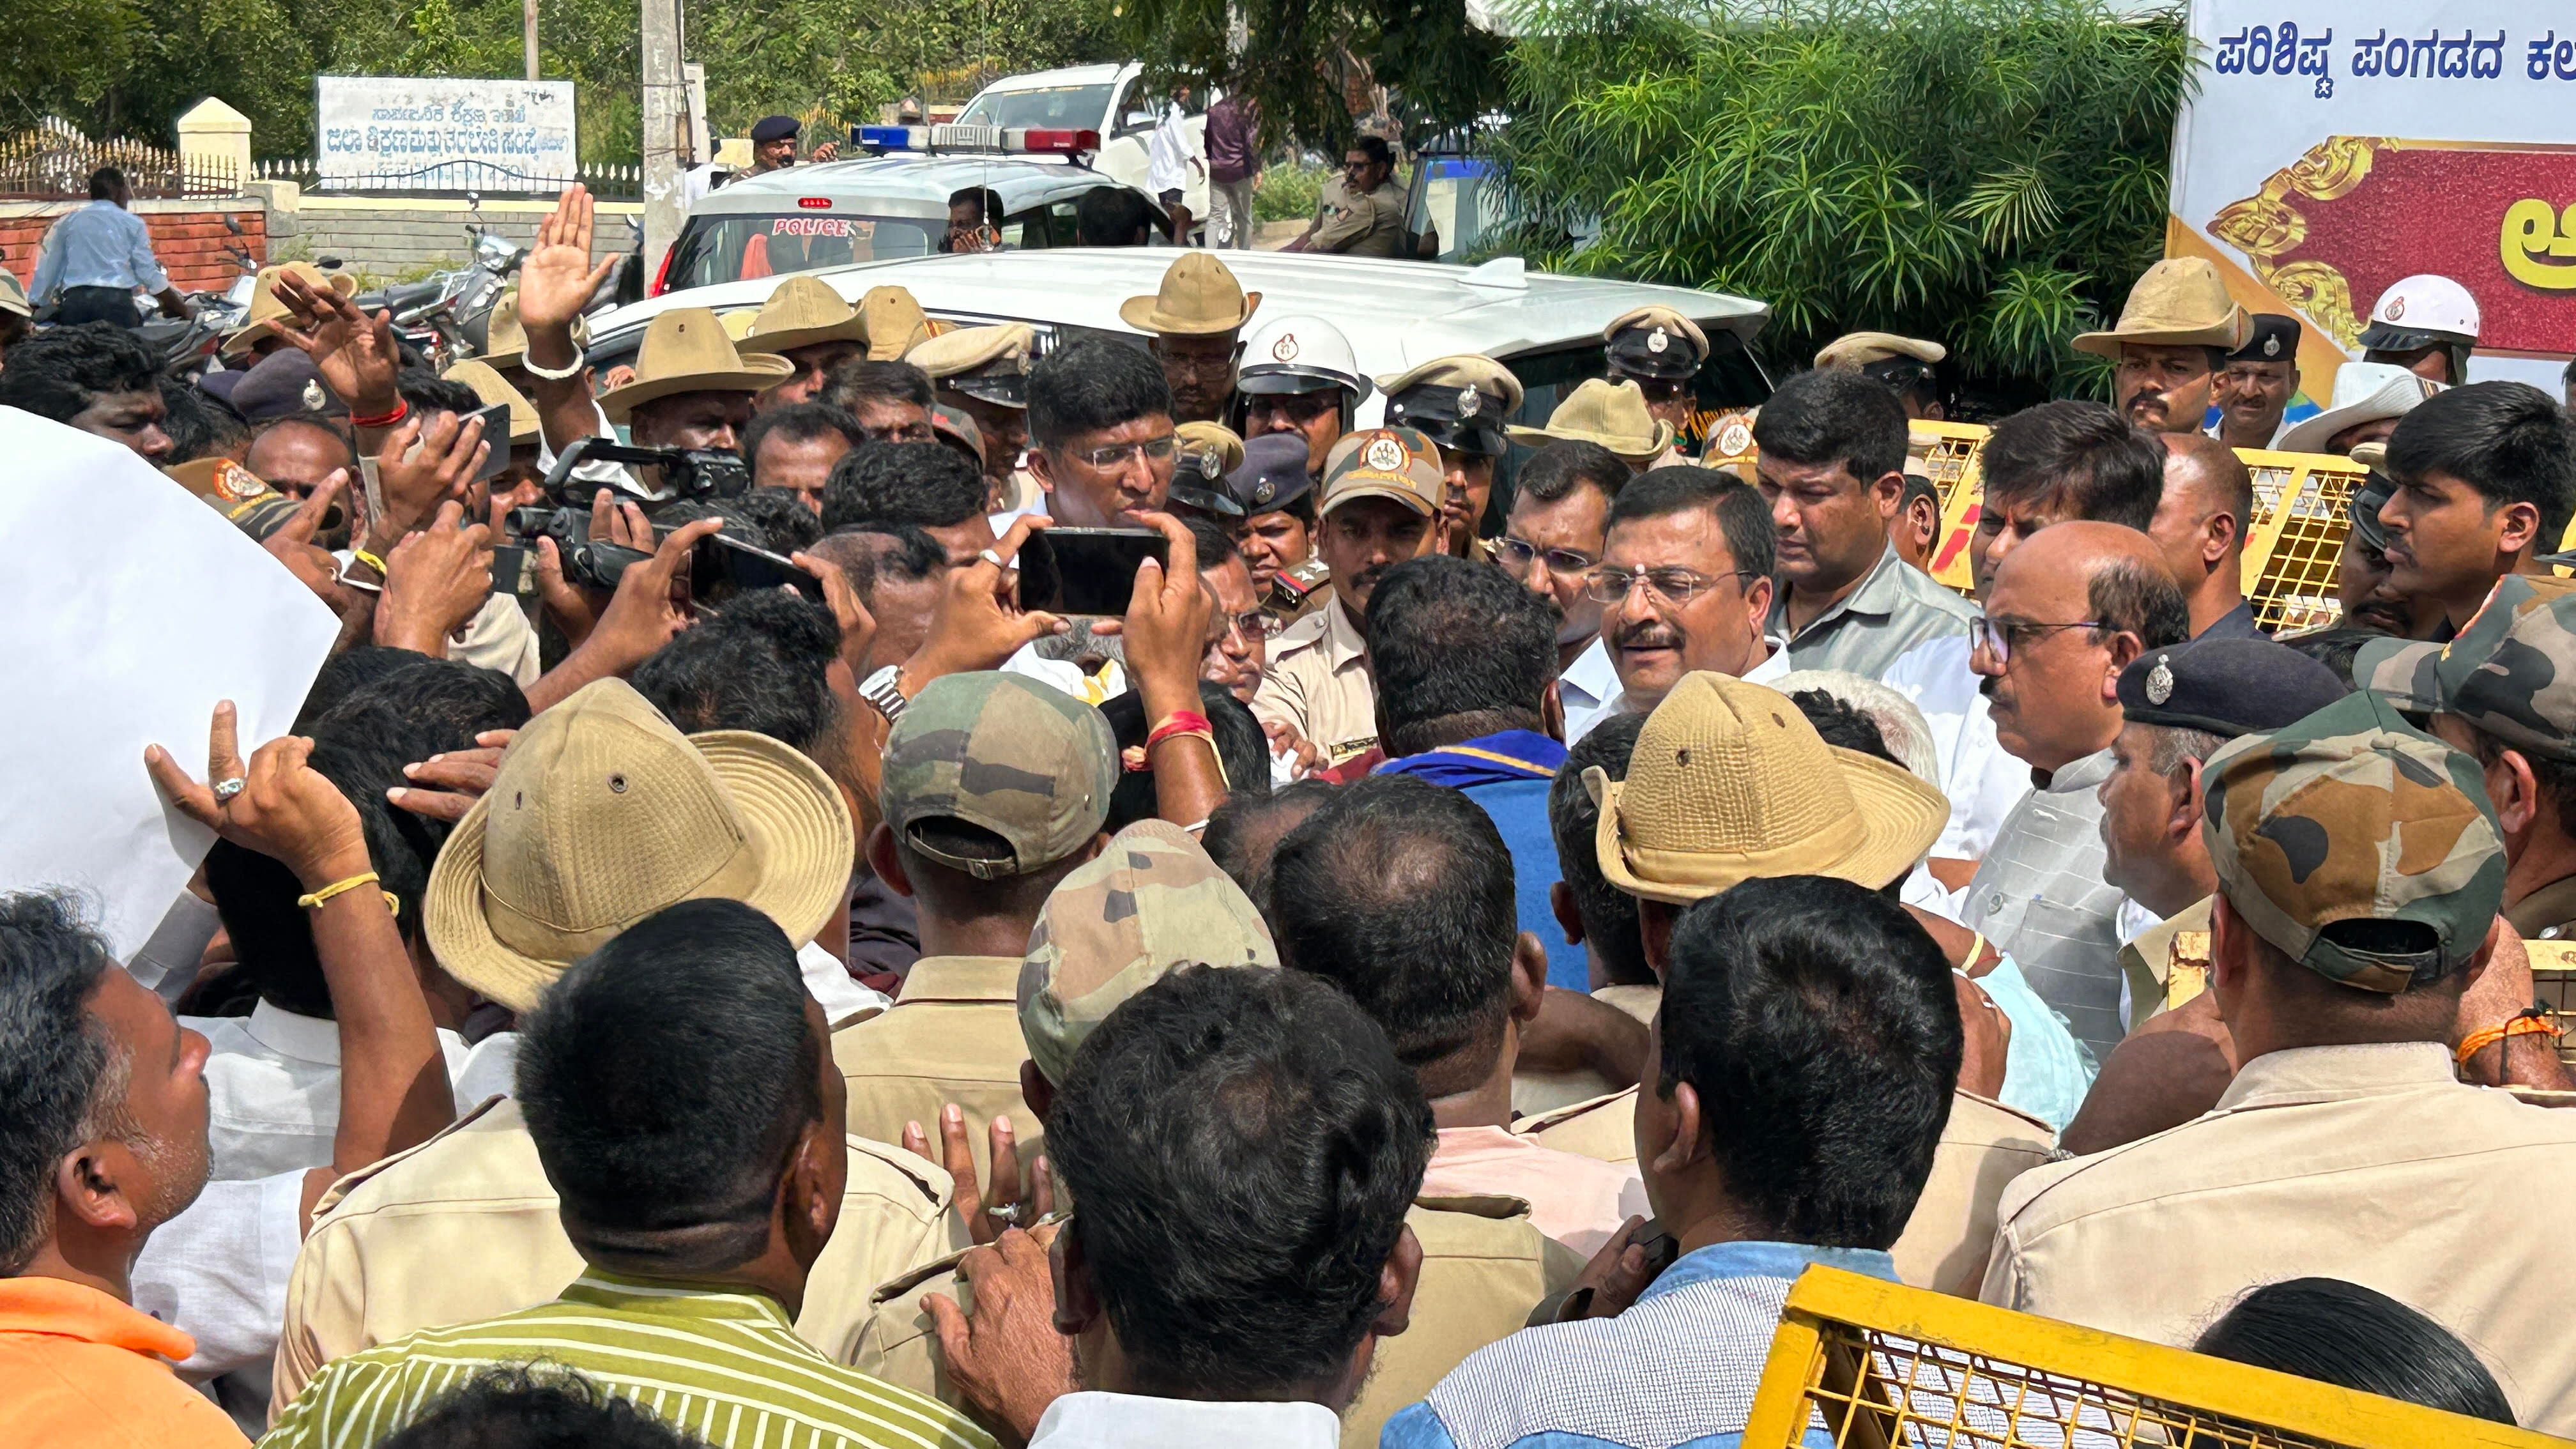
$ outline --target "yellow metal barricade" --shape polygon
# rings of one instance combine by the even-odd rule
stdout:
[[[1742,1441],[1744,1449],[1797,1449],[1815,1429],[1839,1449],[2125,1449],[2136,1445],[2172,1449],[2424,1449],[2428,1446],[2538,1449],[2566,1443],[2545,1435],[1823,1267],[1810,1267],[1791,1288]]]
[[[2346,458],[2329,455],[2238,449],[2254,478],[2254,515],[2246,524],[2243,587],[2263,628],[2286,633],[2332,625],[2339,616],[2335,581],[2348,520],[2345,503],[2364,478],[2366,471]],[[1969,554],[1982,499],[1981,449],[1989,430],[1982,425],[1915,421],[1910,433],[1933,440],[1925,458],[1941,499],[1941,523],[1929,571],[1941,583],[1966,595],[1973,588]]]
[[[2576,942],[2556,940],[2525,940],[2524,945],[2529,956],[2537,1000],[2552,1024],[2562,1029],[2556,1043],[2562,1061],[2576,1069]]]

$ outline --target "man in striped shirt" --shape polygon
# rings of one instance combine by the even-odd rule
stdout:
[[[587,1267],[555,1302],[484,1322],[430,1330],[326,1365],[261,1442],[276,1449],[363,1449],[433,1411],[442,1397],[490,1366],[539,1360],[571,1370],[717,1449],[991,1449],[995,1441],[945,1405],[833,1363],[793,1333],[809,1270],[834,1229],[843,1193],[845,1096],[820,1010],[805,992],[788,939],[754,907],[705,898],[673,906],[631,928],[575,966],[550,989],[526,1028],[519,1061],[520,1098],[541,1162],[561,1198],[564,1227]]]

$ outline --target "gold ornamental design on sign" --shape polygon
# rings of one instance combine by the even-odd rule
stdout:
[[[2256,196],[2229,203],[2212,218],[2209,233],[2246,254],[2258,278],[2348,349],[2357,347],[2362,325],[2353,308],[2349,284],[2337,268],[2311,259],[2284,263],[2276,259],[2296,250],[2306,239],[2307,220],[2293,200],[2333,201],[2347,195],[2368,178],[2377,152],[2393,145],[2383,137],[2333,136],[2310,148],[2300,159],[2267,179]]]

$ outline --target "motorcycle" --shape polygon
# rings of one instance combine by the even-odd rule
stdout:
[[[525,246],[471,222],[465,227],[472,259],[468,267],[437,272],[418,282],[360,294],[353,299],[368,315],[390,310],[397,336],[437,371],[488,350],[490,316],[526,257]],[[324,257],[317,263],[328,271],[341,265],[340,258]],[[468,192],[469,208],[479,208],[479,196]]]
[[[137,299],[145,314],[132,332],[161,357],[164,368],[175,376],[192,377],[208,369],[226,335],[241,326],[250,306],[260,266],[244,244],[228,240],[223,249],[236,267],[236,276],[224,291],[201,290],[188,295],[192,315],[184,318],[163,318],[147,299]],[[224,216],[225,225],[238,237],[242,227],[229,215]]]

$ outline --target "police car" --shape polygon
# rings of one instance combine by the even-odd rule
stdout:
[[[990,188],[1002,201],[1001,241],[1009,247],[1033,250],[1074,245],[1076,206],[1094,188],[1123,184],[1082,163],[1103,144],[1095,131],[1073,128],[1013,128],[1007,131],[947,126],[863,128],[855,144],[881,153],[824,163],[804,164],[734,180],[694,204],[651,289],[656,294],[842,266],[932,256],[947,251],[950,196],[971,188]],[[1163,208],[1146,198],[1158,217]]]
[[[1103,140],[1091,166],[1105,176],[1143,191],[1147,189],[1150,138],[1172,98],[1142,82],[1142,65],[1129,63],[1086,65],[1004,77],[983,88],[958,115],[958,123],[1000,127],[1076,128],[1096,130]],[[1183,106],[1191,154],[1204,160],[1205,110],[1218,94],[1197,87]],[[1194,217],[1208,215],[1207,178],[1201,169],[1190,174],[1183,201]]]
[[[1322,318],[1345,334],[1362,373],[1389,376],[1444,355],[1481,352],[1508,365],[1528,394],[1514,420],[1538,425],[1579,382],[1604,373],[1602,328],[1633,307],[1662,302],[1696,321],[1712,340],[1714,354],[1696,380],[1702,409],[1749,408],[1769,396],[1770,384],[1746,347],[1769,318],[1764,303],[1717,292],[1529,271],[1514,257],[1476,266],[1269,252],[1227,251],[1219,254],[1245,289],[1263,297],[1252,325],[1295,314]],[[901,285],[935,318],[967,325],[1025,321],[1038,331],[1041,351],[1086,331],[1145,341],[1117,316],[1123,299],[1154,293],[1178,250],[1153,247],[1061,249],[917,257],[839,267],[820,277],[853,303],[875,285]],[[759,307],[777,284],[773,277],[727,281],[645,300],[591,317],[591,357],[600,368],[631,359],[652,317],[671,306],[707,307],[720,312]],[[1382,416],[1383,398],[1373,391],[1358,410],[1357,425],[1370,426]]]

